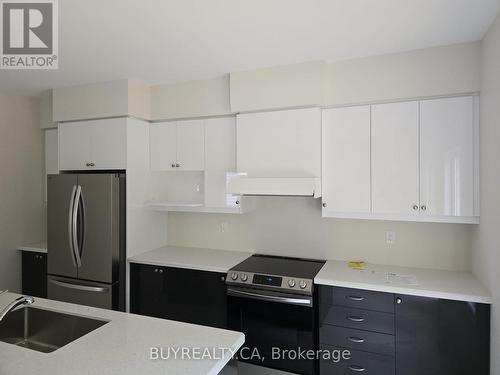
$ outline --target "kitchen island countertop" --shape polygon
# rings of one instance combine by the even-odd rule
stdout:
[[[32,307],[45,309],[109,321],[110,322],[51,353],[44,353],[0,342],[0,374],[5,375],[85,375],[93,374],[120,375],[147,375],[152,374],[187,375],[218,374],[231,359],[231,353],[239,349],[244,342],[244,334],[237,332],[148,317],[66,303],[39,298],[35,298],[35,302]],[[151,347],[158,348],[179,348],[202,349],[208,348],[215,354],[215,358],[193,359],[150,359]],[[20,295],[6,292],[0,295],[0,309]]]

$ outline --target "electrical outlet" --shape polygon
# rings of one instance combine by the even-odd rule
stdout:
[[[221,222],[219,225],[219,231],[220,233],[224,233],[228,231],[228,222]]]
[[[396,243],[396,232],[392,231],[386,231],[385,234],[386,244],[387,244],[391,245]]]

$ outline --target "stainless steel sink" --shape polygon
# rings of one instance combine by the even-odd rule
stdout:
[[[48,353],[52,352],[85,335],[108,323],[107,321],[73,315],[32,307],[23,307],[9,313],[0,324],[0,341],[23,347],[41,352]]]

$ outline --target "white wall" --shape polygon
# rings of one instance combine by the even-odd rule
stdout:
[[[500,17],[498,17],[482,42],[481,107],[480,149],[481,177],[481,221],[475,234],[474,248],[472,254],[474,273],[490,290],[493,296],[491,341],[492,345],[491,351],[492,367],[491,374],[500,375],[500,358],[498,354],[500,350],[500,253],[500,170],[499,164],[500,158]]]
[[[321,219],[321,202],[312,198],[282,197],[250,197],[256,207],[254,211],[241,215],[169,213],[168,232],[168,243],[174,245],[225,249],[232,250],[256,250],[259,252],[302,257],[349,260],[358,259],[376,263],[448,269],[468,269],[472,227],[464,224],[444,224],[332,219]],[[392,245],[385,245],[385,233],[388,229],[396,232],[396,243]],[[220,232],[220,224],[227,222],[227,232]]]
[[[0,289],[21,290],[21,270],[20,253],[14,249],[20,244],[40,241],[42,235],[41,230],[43,198],[42,167],[42,134],[39,123],[39,99],[16,96],[0,95],[0,245]]]
[[[291,107],[322,105],[331,106],[412,98],[472,92],[480,91],[480,42],[473,42],[413,51],[326,63],[321,61],[238,72],[230,72],[230,99],[232,112],[251,111]]]
[[[151,87],[151,119],[156,120],[197,117],[226,115],[230,113],[229,92],[229,76],[225,76],[209,80],[184,82],[175,84],[161,85]]]
[[[328,66],[329,84],[326,93],[326,105],[338,105],[409,98],[472,92],[480,91],[480,42],[474,42],[401,53],[334,62]]]
[[[230,73],[230,91],[231,111],[236,112],[253,111],[279,108],[323,105],[326,83],[326,74],[327,63],[320,61],[303,63]]]

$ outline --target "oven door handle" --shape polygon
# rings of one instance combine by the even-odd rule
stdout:
[[[305,306],[312,307],[312,298],[305,296],[284,297],[271,295],[260,293],[254,293],[237,289],[231,288],[227,288],[227,294],[231,296],[246,298],[265,301],[282,303],[287,304]]]

